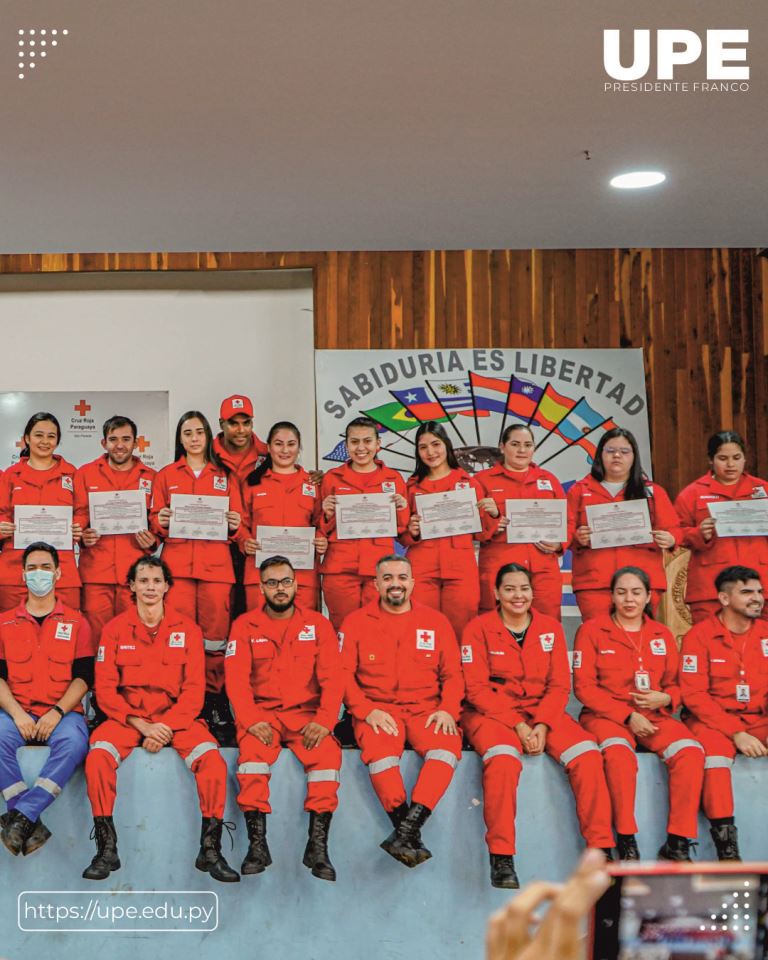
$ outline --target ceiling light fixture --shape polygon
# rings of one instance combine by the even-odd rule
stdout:
[[[638,189],[658,185],[666,180],[666,175],[658,171],[636,171],[616,176],[610,180],[610,186],[620,189]]]

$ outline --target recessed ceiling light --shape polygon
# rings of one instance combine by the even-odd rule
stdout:
[[[666,175],[658,171],[636,171],[620,175],[611,179],[610,185],[616,188],[623,189],[635,189],[648,187],[657,185],[665,181]]]

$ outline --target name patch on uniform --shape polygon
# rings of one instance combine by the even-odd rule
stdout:
[[[698,665],[698,660],[697,655],[684,655],[682,659],[682,672],[693,673],[697,673]]]
[[[551,481],[545,478],[537,478],[537,488],[540,490],[553,491]]]
[[[766,498],[768,494],[763,486],[757,486],[753,487],[751,497],[753,499],[759,499]]]
[[[540,641],[542,648],[543,652],[551,652],[554,646],[555,638],[554,633],[546,633],[540,635]]]
[[[120,644],[119,647],[120,650],[135,650],[136,648],[137,647],[133,644]]]
[[[493,656],[503,656],[505,655],[505,651],[501,650],[502,651],[496,650],[489,650],[489,654]]]
[[[185,647],[185,632],[172,632],[169,637],[169,647]]]
[[[761,638],[761,644],[763,656],[768,657],[768,638]]]
[[[96,662],[104,662],[105,656],[105,647],[102,645],[98,647],[96,657]]]
[[[666,644],[664,638],[655,638],[650,641],[650,648],[653,655],[666,655]]]
[[[251,639],[251,643],[253,644],[260,643],[267,643],[269,642],[269,638],[265,637],[255,637],[257,638],[252,637]]]
[[[435,633],[431,630],[417,630],[416,637],[417,641],[416,645],[419,650],[435,650]]]
[[[302,630],[299,631],[298,636],[298,641],[312,641],[316,640],[315,626],[312,624],[304,626]]]
[[[213,485],[214,489],[222,491],[227,491],[227,478],[224,476],[214,476],[213,481]]]
[[[138,489],[147,492],[151,492],[152,488],[152,480],[147,478],[139,478],[139,485]]]
[[[396,484],[392,481],[383,481],[382,484],[382,491],[386,493],[390,493],[394,494],[396,491]]]
[[[73,624],[71,623],[59,622],[56,627],[55,635],[55,639],[70,641],[72,637]]]
[[[236,650],[237,640],[233,639],[227,642],[225,653],[225,658],[233,656],[236,654]]]
[[[615,650],[613,649],[602,649],[598,652],[602,655],[613,655],[615,654]]]
[[[473,650],[471,645],[462,645],[461,648],[461,663],[473,663]]]
[[[316,497],[316,486],[312,483],[302,483],[302,494],[306,496]]]
[[[572,665],[573,669],[580,669],[582,665],[582,650],[574,650],[572,657]]]
[[[62,476],[61,481],[62,488],[72,491],[73,489],[73,481],[72,477],[68,476]]]

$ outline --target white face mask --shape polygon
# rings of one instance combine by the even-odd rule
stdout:
[[[24,578],[27,587],[32,594],[37,597],[41,597],[45,596],[52,591],[55,580],[55,572],[41,569],[25,571]]]

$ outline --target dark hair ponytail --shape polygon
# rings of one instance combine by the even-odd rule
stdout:
[[[256,486],[260,484],[267,471],[271,470],[273,466],[272,459],[269,451],[265,456],[260,464],[249,473],[246,479],[248,486]],[[291,422],[287,421],[279,421],[272,425],[267,436],[267,446],[271,443],[279,430],[290,430],[296,437],[301,447],[301,435],[297,426]]]

